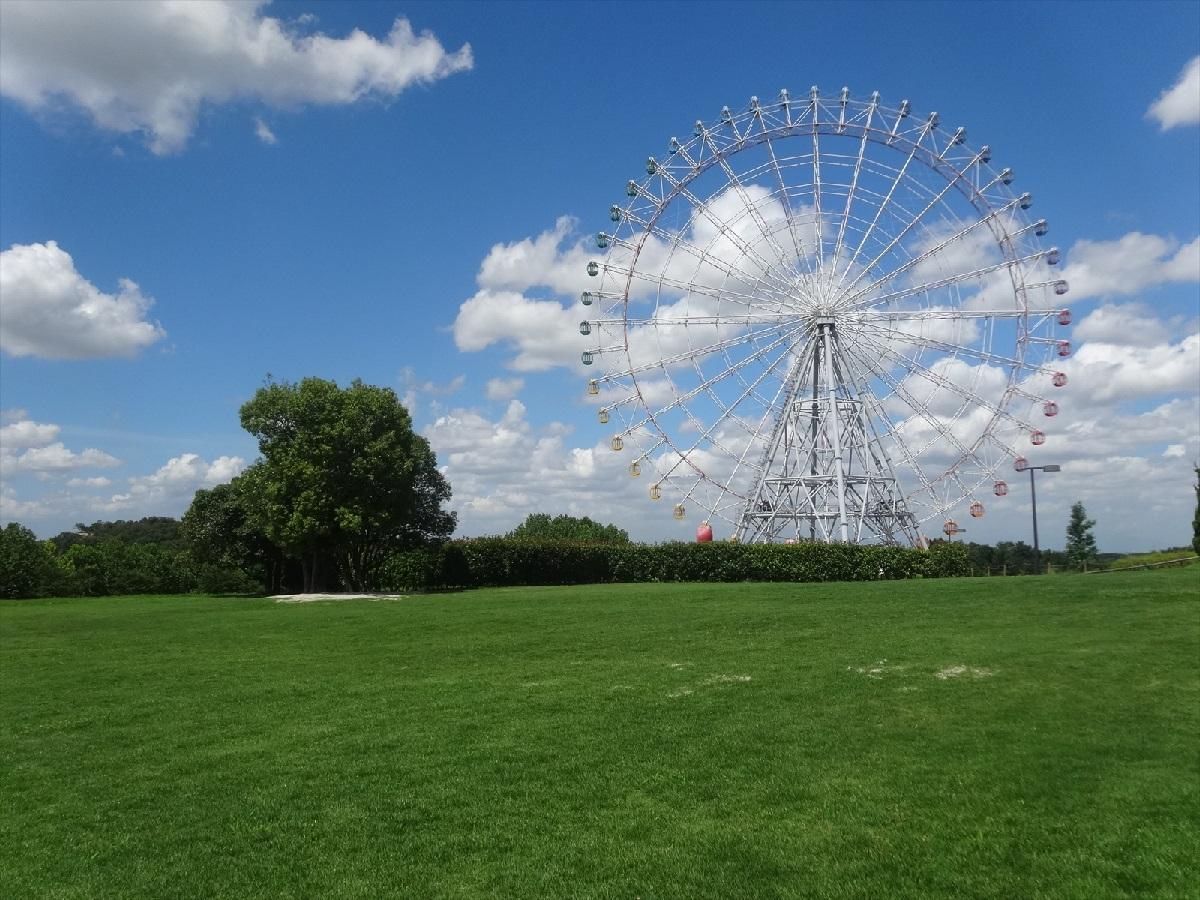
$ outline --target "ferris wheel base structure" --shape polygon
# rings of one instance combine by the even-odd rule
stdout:
[[[840,346],[835,317],[814,316],[811,338],[792,367],[790,392],[759,466],[761,473],[745,506],[734,537],[740,542],[770,542],[793,540],[914,544],[920,539],[915,517],[906,507],[889,460],[874,449],[880,441],[872,424],[871,395],[857,391],[855,374],[862,364],[852,363]]]

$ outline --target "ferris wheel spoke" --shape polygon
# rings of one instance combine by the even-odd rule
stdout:
[[[797,326],[771,343],[760,348],[699,384],[626,429],[622,434],[629,434],[690,401],[730,376],[751,365],[779,348],[784,347],[782,355],[786,355],[790,347],[789,340],[805,326]],[[777,364],[773,363],[772,368]]]
[[[706,475],[690,459],[691,454],[695,453],[702,443],[707,440],[712,443],[711,435],[723,424],[734,417],[733,412],[738,406],[754,393],[758,386],[777,369],[779,362],[789,355],[785,350],[770,366],[764,368],[750,385],[730,404],[722,407],[722,411],[685,451],[677,451],[680,457],[664,477],[668,477],[681,465],[686,463],[701,476]],[[722,447],[726,454],[732,456],[729,451]]]
[[[811,101],[813,116],[812,127],[814,207],[815,237],[818,269],[824,270],[824,244],[822,214],[822,184],[821,179],[818,110],[815,91]]]
[[[831,271],[835,273],[844,248],[845,236],[856,191],[862,170],[867,146],[871,132],[871,122],[877,107],[877,95],[872,97],[862,135],[859,144],[858,152],[835,244]]]
[[[888,358],[911,374],[915,374],[938,387],[957,395],[966,401],[987,409],[995,416],[1001,417],[1025,431],[1029,431],[1029,425],[999,405],[988,400],[975,392],[964,389],[954,381],[940,374],[912,358],[899,353],[881,343],[872,345],[872,351]]]
[[[978,279],[990,274],[1004,270],[1009,270],[1018,264],[1034,262],[1046,255],[1046,251],[1039,252],[966,271],[882,295],[872,296],[861,294],[855,296],[866,297],[855,304],[848,300],[839,304],[839,310],[848,311],[879,306],[897,299],[921,294],[966,281]]]
[[[785,410],[781,415],[786,415],[786,406],[780,406],[780,398],[786,392],[791,393],[791,386],[795,379],[795,369],[801,361],[809,357],[813,342],[815,339],[810,330],[804,346],[799,353],[793,354],[795,362],[786,377],[782,379],[774,394],[751,439],[747,443],[726,481],[723,487],[727,491],[731,490],[732,483],[741,467],[746,464],[746,460],[756,442],[767,448],[770,438],[764,441],[764,426],[771,410]],[[760,471],[766,466],[759,465]],[[775,420],[779,421],[780,415]]]
[[[871,407],[872,411],[870,419],[877,419],[886,426],[885,436],[894,443],[904,460],[925,490],[929,492],[931,497],[935,496],[934,486],[925,473],[919,462],[917,455],[912,452],[897,426],[876,395],[870,390],[865,370],[855,367],[853,357],[849,354],[844,354],[843,359],[850,374],[857,396],[863,400],[863,405]],[[872,423],[872,431],[876,436],[882,452],[887,456],[881,439]]]
[[[892,251],[927,214],[941,203],[943,199],[958,183],[964,179],[964,171],[955,169],[954,177],[948,180],[944,187],[919,211],[863,269],[844,289],[850,291]]]
[[[1012,211],[1012,208],[1022,202],[1020,198],[1014,198],[1008,203],[991,211],[986,215],[976,219],[966,226],[937,244],[891,270],[855,293],[846,295],[841,301],[841,307],[849,307],[875,289],[934,257],[951,245],[972,233],[981,227],[998,220],[1001,215]],[[1052,248],[1033,255],[1034,259],[1052,254],[1056,251]],[[868,267],[863,270],[863,276],[871,269]],[[844,290],[849,291],[853,283]]]
[[[742,254],[762,271],[757,275],[746,271],[730,261],[713,255],[682,237],[682,232],[669,232],[655,222],[632,213],[627,213],[627,219],[643,227],[647,233],[657,237],[670,247],[679,247],[699,262],[700,266],[709,265],[738,281],[765,285],[773,294],[783,297],[790,296],[790,280],[783,276],[731,227],[729,223],[716,216],[705,204],[684,187],[680,187],[679,193],[689,201],[696,212],[703,212],[706,218],[717,230],[720,236],[736,246]],[[627,249],[635,249],[625,241]]]
[[[668,366],[683,363],[750,342],[759,337],[769,337],[777,332],[775,328],[767,328],[757,331],[749,332],[701,347],[695,347],[679,353],[666,356],[656,361],[632,367],[629,369],[605,374],[602,378],[595,379],[599,382],[613,380],[620,377],[640,374],[644,372],[662,369]],[[624,347],[609,347],[591,352],[613,352],[627,349]]]
[[[989,468],[986,463],[978,458],[973,451],[962,442],[945,423],[935,416],[903,386],[902,382],[896,380],[881,366],[867,357],[851,351],[856,358],[870,369],[874,375],[889,386],[895,395],[907,404],[911,412],[935,430],[946,442],[950,444],[961,454],[959,462],[969,459],[985,470]],[[958,472],[958,463],[947,468],[947,474],[962,490],[965,496],[970,494],[970,489],[962,482]]]
[[[679,317],[654,316],[642,318],[613,319],[588,319],[590,325],[597,327],[664,327],[735,326],[767,324],[783,324],[794,323],[799,318],[794,312],[773,314]]]
[[[1057,317],[1062,311],[1058,309],[1002,309],[962,310],[948,309],[902,310],[885,311],[867,310],[854,313],[850,321],[868,323],[900,321],[908,322],[919,321],[995,319],[1019,319],[1027,317],[1034,319]]]
[[[786,274],[790,267],[783,250],[774,239],[773,235],[755,204],[749,196],[742,182],[729,163],[726,153],[720,152],[712,141],[711,134],[706,128],[703,137],[713,153],[719,166],[744,205],[748,213],[757,225],[764,239],[775,253],[780,264]]]
[[[605,267],[606,271],[622,275],[631,280],[676,292],[682,295],[694,294],[760,311],[768,315],[781,313],[788,309],[784,302],[774,298],[714,287],[693,281],[687,281],[664,274],[653,275],[612,263],[608,263]],[[764,300],[773,302],[773,306],[764,305]]]
[[[956,356],[961,355],[999,366],[1011,368],[1018,371],[1040,372],[1046,374],[1053,374],[1053,370],[1031,362],[1002,355],[979,349],[885,327],[877,322],[867,323],[862,321],[867,330],[925,349],[933,349]],[[874,345],[878,349],[884,349],[886,342],[881,340]]]
[[[921,130],[912,145],[906,158],[897,173],[883,200],[877,207],[870,223],[860,239],[851,257],[838,277],[837,285],[839,292],[846,276],[853,268],[866,244],[885,211],[891,203],[897,190],[903,182],[910,166],[914,160],[924,138],[929,133],[929,123]]]
[[[761,108],[759,112],[760,121],[764,126],[764,139],[771,163],[771,167],[779,185],[779,192],[791,240],[797,259],[801,261],[806,273],[811,275],[813,270],[806,251],[803,246],[803,240],[797,235],[796,228],[795,214],[792,208],[790,194],[777,156],[775,152],[774,143],[761,119]]]

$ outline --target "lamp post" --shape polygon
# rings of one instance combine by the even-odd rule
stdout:
[[[1040,549],[1038,535],[1036,501],[1036,494],[1034,472],[1040,470],[1048,473],[1059,472],[1061,469],[1060,465],[1054,464],[1039,466],[1030,466],[1026,464],[1024,468],[1028,469],[1030,476],[1033,526],[1033,536],[1035,555],[1035,574],[1041,574],[1040,557]]]

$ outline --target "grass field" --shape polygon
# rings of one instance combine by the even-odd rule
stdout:
[[[815,585],[635,585],[491,590],[404,599],[281,605],[266,600],[150,597],[7,602],[0,608],[0,897],[609,897],[614,898],[1195,897],[1200,872],[1200,578],[1194,569],[1112,575]]]

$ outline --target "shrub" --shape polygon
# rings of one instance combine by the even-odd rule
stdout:
[[[164,594],[183,593],[195,590],[199,582],[197,566],[186,551],[173,550],[150,544],[127,544],[117,541],[107,541],[97,544],[75,544],[63,556],[74,571],[75,592],[89,596],[156,593]]]
[[[421,590],[442,587],[466,587],[603,583],[772,581],[776,582],[855,581],[904,578],[961,576],[969,573],[969,560],[963,545],[936,545],[928,551],[896,547],[806,543],[793,545],[768,544],[744,545],[729,543],[602,544],[489,537],[449,542],[436,549],[394,554],[385,566],[383,590]]]

